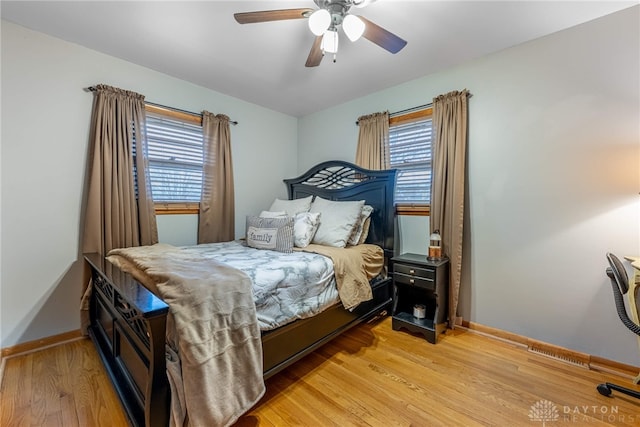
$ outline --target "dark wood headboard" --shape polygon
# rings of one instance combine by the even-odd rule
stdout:
[[[365,169],[345,161],[328,161],[315,166],[299,177],[283,180],[287,186],[289,199],[296,199],[311,196],[319,196],[328,200],[345,201],[352,201],[363,200],[374,208],[371,218],[371,223],[366,243],[374,244],[383,247],[386,257],[393,257],[394,251],[395,212],[394,201],[394,195],[397,170],[393,169],[378,171]]]

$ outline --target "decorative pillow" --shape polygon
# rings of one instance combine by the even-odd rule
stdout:
[[[359,244],[364,229],[364,225],[367,219],[369,219],[371,214],[373,211],[373,207],[369,205],[364,205],[361,211],[360,216],[354,227],[350,236],[348,240],[347,245],[353,246]]]
[[[370,227],[371,220],[371,216],[364,221],[362,234],[359,241],[358,240],[358,245],[363,244],[364,244],[368,236]]]
[[[293,251],[293,246],[294,242],[293,231],[294,220],[292,217],[270,218],[264,218],[252,216],[247,216],[246,221],[246,240],[248,246],[258,249],[266,249],[289,253]]]
[[[316,197],[311,206],[310,212],[317,212],[321,213],[321,222],[311,243],[313,243],[336,247],[345,247],[353,229],[360,216],[364,204],[364,200],[358,201],[332,201],[324,199],[320,197]]]
[[[302,212],[295,215],[294,228],[294,245],[297,247],[304,248],[310,244],[320,224],[320,213]]]
[[[313,196],[308,196],[308,197],[299,199],[287,200],[275,199],[270,208],[269,211],[275,212],[284,211],[288,216],[295,217],[296,213],[304,212],[308,212],[310,208]]]
[[[279,211],[275,212],[271,211],[262,211],[259,216],[259,217],[264,218],[279,218],[286,217],[288,216],[286,212],[284,211]]]

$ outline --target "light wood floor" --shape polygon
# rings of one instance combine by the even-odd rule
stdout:
[[[640,426],[640,401],[614,392],[614,398],[603,397],[595,389],[596,384],[607,381],[633,387],[629,379],[593,371],[526,351],[520,347],[461,330],[444,336],[437,345],[430,344],[418,335],[392,331],[389,318],[376,323],[358,326],[267,381],[267,393],[258,405],[239,420],[236,427],[257,426],[431,426]],[[0,391],[0,426],[126,426],[125,416],[90,341],[81,340],[38,352],[6,360]]]

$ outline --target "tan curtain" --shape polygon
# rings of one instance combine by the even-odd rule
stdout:
[[[203,116],[204,150],[203,183],[200,207],[198,235],[198,243],[210,243],[234,240],[235,236],[235,225],[234,218],[235,214],[234,187],[229,119],[226,115],[218,114],[218,116],[204,110]]]
[[[468,90],[456,91],[433,98],[433,128],[435,137],[432,147],[433,171],[432,175],[430,227],[431,232],[439,230],[441,235],[443,250],[450,260],[449,313],[449,326],[453,328],[462,321],[457,316],[457,311],[461,274],[462,260],[464,205],[466,151],[467,140],[468,112],[467,102]]]
[[[385,170],[390,168],[389,149],[389,116],[388,112],[379,112],[358,118],[359,133],[355,164],[367,169],[376,170]]]
[[[89,170],[83,241],[83,253],[96,252],[104,255],[113,248],[155,244],[158,240],[155,213],[149,182],[145,123],[144,95],[104,85],[98,85],[95,91],[90,136]],[[85,331],[88,324],[87,300],[89,279],[85,277],[83,293],[84,298],[81,316],[82,330]],[[134,163],[137,171],[134,175]]]

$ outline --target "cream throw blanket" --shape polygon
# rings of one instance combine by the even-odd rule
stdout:
[[[112,250],[107,258],[158,294],[170,307],[167,326],[168,357],[167,370],[172,393],[171,410],[171,426],[229,426],[256,403],[264,393],[261,336],[257,321],[251,281],[247,275],[227,265],[211,260],[205,260],[195,252],[163,244]]]
[[[380,274],[384,264],[384,256],[382,248],[375,245],[365,244],[343,248],[332,247],[315,244],[311,244],[299,250],[307,252],[317,253],[331,258],[333,262],[337,288],[341,302],[346,309],[351,310],[361,303],[372,299],[372,289],[368,281]]]

